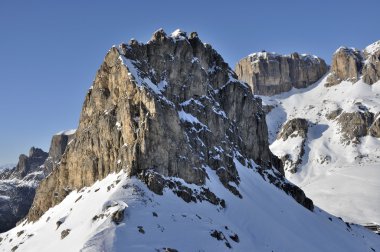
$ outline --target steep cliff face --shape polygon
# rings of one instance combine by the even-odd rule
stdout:
[[[333,56],[332,63],[331,72],[327,79],[326,86],[330,86],[338,84],[343,81],[349,81],[353,83],[357,82],[361,77],[365,83],[369,84],[373,84],[380,79],[380,41],[378,41],[366,47],[363,51],[353,48],[341,47],[337,49]]]
[[[28,216],[29,220],[35,221],[49,208],[62,201],[69,192],[90,185],[111,173],[123,170],[130,176],[138,176],[154,193],[161,194],[164,188],[169,188],[185,201],[206,200],[216,205],[224,206],[225,201],[203,186],[208,176],[206,172],[208,168],[215,170],[222,184],[237,197],[241,197],[238,187],[240,179],[233,161],[236,158],[248,164],[250,159],[261,167],[260,171],[263,177],[271,179],[272,183],[285,190],[299,202],[312,209],[312,203],[300,189],[286,182],[282,176],[283,172],[281,162],[269,150],[265,116],[259,99],[254,98],[247,85],[237,80],[235,74],[212,47],[201,42],[196,33],[187,34],[178,30],[168,36],[163,30],[158,30],[147,44],[143,44],[133,40],[126,44],[111,48],[107,54],[85,99],[80,121],[76,136],[63,156],[58,169],[54,169],[51,175],[41,183]],[[194,190],[170,179],[172,177],[181,179],[186,183],[194,184],[201,187],[200,191]]]
[[[38,148],[32,147],[29,152],[28,156],[24,154],[20,155],[18,163],[14,168],[1,171],[0,174],[0,233],[8,230],[14,227],[16,223],[26,216],[32,204],[35,194],[36,188],[42,179],[49,175],[54,168],[58,163],[67,146],[69,140],[74,138],[74,131],[67,131],[56,134],[52,138],[49,154]]]
[[[283,92],[289,91],[292,87],[299,88],[304,88],[320,79],[328,70],[328,67],[323,59],[315,56],[295,53],[288,55],[282,55],[265,52],[261,52],[252,54],[245,58],[239,61],[235,68],[235,70],[240,80],[247,82],[250,86],[254,94],[265,95],[271,96]]]

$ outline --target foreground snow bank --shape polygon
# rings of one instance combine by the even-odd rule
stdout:
[[[235,160],[241,180],[239,188],[243,197],[239,198],[230,193],[220,182],[214,171],[207,169],[209,177],[207,185],[211,191],[226,201],[226,208],[219,207],[204,201],[200,203],[186,203],[171,191],[167,191],[161,196],[152,193],[137,178],[129,178],[122,172],[110,175],[103,180],[96,182],[93,186],[72,192],[63,202],[46,212],[39,221],[32,223],[25,222],[8,232],[1,234],[0,251],[45,251],[164,251],[164,248],[171,248],[180,251],[365,251],[380,250],[380,240],[377,235],[357,225],[349,225],[317,208],[312,212],[299,205],[294,199],[267,182],[256,172],[256,168],[245,167]]]

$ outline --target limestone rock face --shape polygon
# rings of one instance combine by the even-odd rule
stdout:
[[[289,91],[292,87],[299,88],[304,88],[317,81],[328,71],[328,67],[323,59],[315,56],[295,53],[288,55],[281,55],[265,52],[261,52],[252,54],[245,58],[239,61],[235,68],[235,72],[237,73],[239,79],[248,83],[254,94],[263,95],[269,95],[269,96]]]
[[[179,30],[169,35],[159,29],[145,45],[134,40],[110,49],[96,75],[93,85],[86,96],[75,138],[62,157],[59,167],[53,171],[49,177],[41,183],[28,217],[32,221],[37,220],[46,210],[62,201],[71,190],[79,189],[122,169],[132,176],[138,177],[155,193],[161,194],[166,186],[187,202],[203,200],[225,207],[224,200],[219,198],[207,188],[202,188],[198,193],[176,181],[170,181],[170,177],[182,178],[185,182],[201,186],[205,184],[208,169],[215,170],[221,181],[232,193],[239,197],[238,185],[240,180],[233,159],[251,160],[262,167],[262,173],[275,167],[274,177],[279,187],[286,188],[287,192],[302,203],[306,202],[307,197],[298,197],[303,193],[284,180],[281,161],[269,151],[266,121],[260,99],[254,98],[247,85],[237,80],[235,74],[224,61],[222,57],[209,45],[201,42],[196,33],[187,34]]]
[[[363,65],[362,60],[363,62],[363,57],[362,53],[358,50],[353,48],[341,47],[334,53],[331,68],[331,72],[327,80],[326,86],[331,86],[339,83],[344,80],[349,80],[347,81],[355,82],[359,79]]]
[[[378,41],[368,46],[362,51],[353,48],[341,47],[335,52],[333,56],[332,63],[331,71],[328,77],[327,81],[325,85],[330,86],[338,84],[342,81],[349,81],[353,83],[359,80],[360,77],[362,77],[363,81],[368,84],[373,84],[379,80],[380,80],[380,41]]]

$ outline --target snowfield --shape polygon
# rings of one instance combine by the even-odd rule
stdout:
[[[360,80],[354,84],[345,81],[335,86],[325,87],[326,76],[319,81],[306,89],[294,89],[286,93],[271,97],[261,97],[264,104],[276,107],[267,116],[267,122],[269,130],[271,149],[277,156],[283,156],[287,153],[291,156],[298,156],[300,146],[295,139],[289,138],[288,141],[276,140],[276,136],[282,124],[286,121],[293,118],[306,118],[309,122],[309,129],[305,145],[305,153],[302,157],[302,163],[299,167],[299,171],[295,174],[285,173],[288,179],[303,189],[308,197],[312,199],[316,205],[337,216],[341,216],[346,221],[360,223],[380,223],[380,213],[379,209],[380,203],[380,139],[369,136],[362,137],[357,144],[343,141],[340,126],[336,120],[327,120],[326,115],[339,108],[346,112],[353,112],[365,109],[375,114],[380,111],[380,82],[370,85],[364,83]]]
[[[317,208],[312,212],[301,206],[292,198],[266,181],[256,172],[256,168],[247,168],[235,160],[241,180],[239,188],[243,198],[236,197],[221,184],[215,172],[207,168],[208,175],[207,186],[219,197],[226,200],[226,208],[213,205],[205,201],[201,203],[187,203],[167,189],[161,197],[148,190],[146,186],[136,178],[128,178],[123,171],[118,174],[111,174],[103,180],[97,182],[92,186],[69,194],[63,202],[47,211],[36,223],[23,223],[6,233],[0,234],[0,251],[40,251],[66,251],[165,251],[164,247],[182,251],[380,251],[380,240],[378,236],[360,226],[347,224],[341,220]],[[115,213],[124,211],[124,220],[118,219],[119,225],[112,220]]]

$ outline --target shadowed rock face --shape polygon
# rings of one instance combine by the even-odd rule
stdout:
[[[335,52],[333,56],[332,63],[331,71],[328,77],[327,81],[325,85],[330,86],[338,84],[342,81],[349,81],[355,83],[362,76],[363,81],[368,84],[372,84],[376,82],[380,79],[380,41],[378,41],[368,46],[362,51],[353,48],[341,47]]]
[[[75,135],[75,131],[71,131],[73,132],[65,132],[59,133],[53,136],[51,142],[49,152],[49,156],[45,162],[44,164],[45,168],[44,172],[45,172],[46,175],[50,174],[51,172],[61,159],[62,156],[65,151],[67,146],[70,142],[70,141],[74,139]]]
[[[132,39],[129,44],[124,44],[110,49],[96,75],[93,85],[86,96],[76,136],[61,159],[58,169],[54,169],[50,176],[41,183],[28,217],[31,221],[37,220],[46,210],[62,201],[69,191],[91,185],[97,180],[106,177],[109,173],[124,170],[131,176],[136,176],[146,183],[151,190],[158,194],[162,193],[163,187],[168,187],[186,201],[195,201],[203,197],[212,203],[223,205],[223,200],[218,198],[206,188],[202,188],[199,195],[191,195],[191,189],[168,180],[164,177],[178,177],[189,183],[204,186],[208,168],[215,170],[221,181],[232,193],[239,196],[238,187],[240,179],[232,159],[253,160],[264,170],[276,167],[274,179],[293,189],[296,187],[284,181],[281,162],[269,151],[266,121],[260,99],[254,98],[247,85],[237,80],[235,74],[212,47],[201,42],[196,33],[187,34],[178,30],[170,35],[159,29],[145,45]],[[291,193],[298,190],[288,190],[291,195],[296,196]]]
[[[317,81],[328,71],[328,67],[323,59],[310,55],[301,55],[297,53],[294,53],[290,55],[281,55],[265,52],[251,54],[251,55],[239,61],[235,68],[235,70],[240,80],[247,82],[251,88],[254,94],[263,95],[273,95],[288,91],[292,88],[304,88]]]

